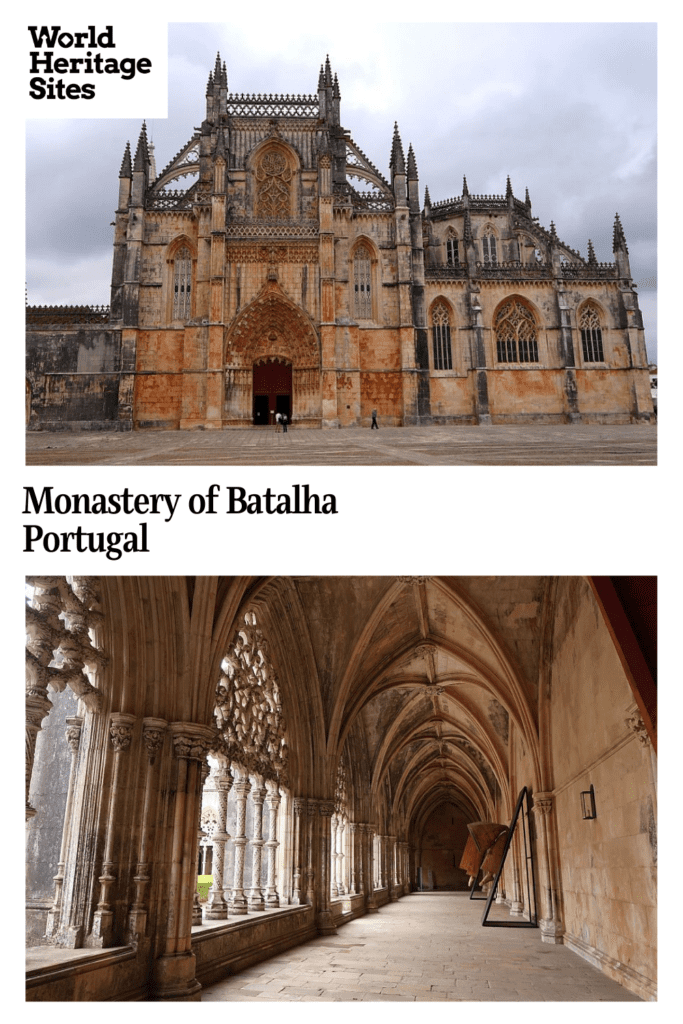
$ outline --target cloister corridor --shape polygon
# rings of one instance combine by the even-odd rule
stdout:
[[[204,987],[201,1001],[502,1001],[642,1001],[565,946],[542,944],[538,928],[481,927],[483,901],[470,901],[466,892],[436,892],[412,893],[381,908],[379,912],[353,920],[338,930],[337,934],[318,937],[226,979]],[[490,921],[510,921],[508,908],[492,906]]]

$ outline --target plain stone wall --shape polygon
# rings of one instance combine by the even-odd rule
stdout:
[[[635,700],[588,584],[579,578],[563,578],[559,584],[552,681],[552,742],[565,924],[565,941],[644,998],[652,997],[656,973],[656,803],[650,747],[642,745],[624,722]],[[582,820],[580,794],[594,785],[597,817],[593,820]]]

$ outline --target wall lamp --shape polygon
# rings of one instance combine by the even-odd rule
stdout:
[[[593,784],[588,791],[584,791],[580,792],[582,811],[582,818],[586,820],[596,819],[596,813],[594,789]]]

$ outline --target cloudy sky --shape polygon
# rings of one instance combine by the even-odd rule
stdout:
[[[405,152],[411,142],[417,158],[421,195],[427,185],[433,202],[460,194],[464,174],[472,193],[504,193],[507,174],[519,199],[528,186],[535,216],[548,228],[552,219],[562,240],[585,255],[591,237],[599,261],[610,261],[614,213],[619,212],[629,247],[632,272],[639,289],[650,359],[656,359],[656,32],[655,24],[573,23],[460,24],[456,23],[368,23],[360,31],[355,19],[338,17],[326,28],[304,34],[285,24],[185,24],[169,24],[169,119],[148,121],[148,133],[154,144],[159,171],[185,143],[204,117],[206,81],[218,50],[227,64],[229,91],[241,93],[313,93],[326,53],[340,81],[342,124],[374,164],[387,176],[394,120],[398,122]],[[29,304],[109,303],[112,222],[118,195],[118,173],[127,139],[135,148],[140,121],[27,121],[27,286]]]

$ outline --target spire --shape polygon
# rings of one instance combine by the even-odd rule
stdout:
[[[334,76],[333,93],[333,98],[337,100],[341,99],[337,74],[335,72]]]
[[[130,178],[132,174],[131,156],[130,143],[127,141],[119,175],[120,178]]]
[[[424,204],[425,214],[429,214],[431,207],[431,201],[429,191],[427,186],[425,189],[425,195]]]
[[[214,83],[213,72],[211,71],[208,78],[206,90],[206,96],[208,97],[213,95]]]
[[[525,193],[525,203],[529,211],[531,210],[531,203],[528,186],[527,188],[526,186]]]
[[[322,90],[325,86],[323,65],[321,63],[318,84],[318,90]]]
[[[220,84],[221,74],[221,63],[220,54],[218,51],[217,53],[213,75],[213,77],[215,82],[218,86]]]
[[[418,175],[415,156],[413,151],[412,144],[409,144],[407,168],[407,174],[408,180],[418,180]]]
[[[402,144],[399,133],[397,124],[395,121],[390,161],[390,167],[392,174],[405,174],[405,161]]]
[[[618,212],[615,216],[615,220],[613,238],[613,252],[621,251],[628,254],[628,250],[624,233],[620,220]]]
[[[555,221],[551,221],[551,227],[550,234],[552,242],[558,242],[559,240],[554,222]]]
[[[508,201],[513,198],[513,194],[510,177],[508,174],[507,178],[506,189],[506,198]]]
[[[147,172],[150,162],[146,129],[146,123],[143,121],[134,160],[134,170]]]
[[[462,193],[463,197],[465,196],[469,196],[469,192],[467,184],[466,178],[464,175],[463,180],[463,186]]]
[[[332,86],[332,76],[329,56],[327,54],[325,64],[325,86],[327,87]]]
[[[596,264],[597,261],[592,241],[589,238],[588,243],[588,264]]]
[[[221,85],[227,89],[228,85],[227,72],[226,62],[223,62],[222,66]]]

